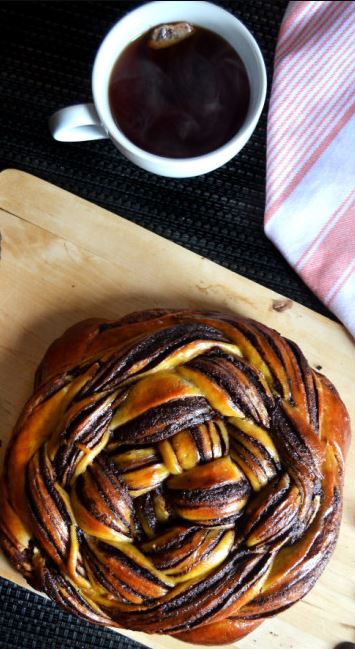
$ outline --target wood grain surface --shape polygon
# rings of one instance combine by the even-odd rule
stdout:
[[[0,270],[0,433],[1,437],[0,462],[17,416],[24,402],[30,394],[35,369],[49,344],[69,326],[81,319],[94,316],[115,319],[130,311],[156,306],[214,308],[256,318],[294,340],[300,345],[311,365],[321,369],[334,383],[347,406],[353,423],[355,419],[355,346],[343,327],[308,309],[215,264],[117,216],[37,178],[15,170],[6,170],[0,174],[0,231],[2,236]],[[236,644],[242,649],[260,648],[265,649],[332,649],[341,641],[355,640],[355,490],[353,477],[355,469],[355,444],[351,445],[347,462],[343,520],[337,548],[321,579],[305,599],[277,617],[266,622],[249,636]],[[168,637],[125,632],[127,636],[155,649],[182,649],[188,645]],[[0,556],[0,575],[26,587],[24,580]]]

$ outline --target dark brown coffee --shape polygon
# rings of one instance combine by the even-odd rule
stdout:
[[[146,151],[163,156],[175,158],[193,157],[213,151],[229,141],[238,131],[244,122],[248,109],[250,97],[250,88],[245,67],[237,53],[223,38],[211,31],[195,26],[193,33],[186,38],[167,47],[155,48],[151,46],[151,30],[127,46],[113,67],[109,87],[109,100],[112,113],[117,124],[130,141]]]

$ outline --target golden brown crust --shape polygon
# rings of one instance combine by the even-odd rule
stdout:
[[[198,644],[220,644],[231,642],[250,632],[263,621],[303,597],[318,579],[334,548],[340,523],[344,461],[350,437],[349,418],[340,397],[327,378],[312,370],[296,344],[257,322],[220,313],[159,309],[131,314],[116,322],[91,319],[75,325],[52,344],[36,372],[35,391],[21,414],[7,451],[1,494],[0,541],[5,554],[30,583],[70,611],[92,622],[154,633],[165,633]]]
[[[208,645],[220,645],[232,643],[242,638],[260,625],[264,619],[256,620],[242,620],[226,618],[221,622],[212,623],[199,628],[184,632],[175,634],[175,637],[183,641],[192,643]]]

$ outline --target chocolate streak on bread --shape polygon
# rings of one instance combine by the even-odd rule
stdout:
[[[112,431],[114,441],[124,443],[136,444],[153,443],[161,441],[170,437],[175,433],[183,429],[188,428],[212,419],[215,414],[204,397],[185,397],[159,406],[141,415],[127,423]]]

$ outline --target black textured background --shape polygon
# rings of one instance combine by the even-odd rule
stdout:
[[[222,168],[208,175],[188,180],[165,179],[140,170],[127,161],[108,141],[68,144],[53,142],[47,128],[48,116],[60,107],[90,100],[91,69],[96,51],[103,37],[115,21],[139,3],[126,1],[69,2],[13,2],[0,2],[0,167],[21,169],[43,178],[96,203],[223,265],[324,314],[330,315],[287,264],[263,233],[266,133],[266,107],[253,137],[237,157]],[[54,604],[2,580],[0,584],[0,649],[94,649],[132,648],[138,645],[112,632],[93,627],[59,611]],[[287,4],[286,0],[236,0],[218,2],[242,20],[255,36],[265,57],[270,89],[274,49],[281,19]]]

